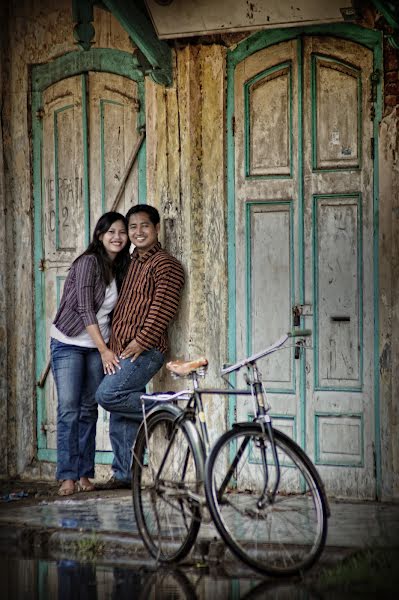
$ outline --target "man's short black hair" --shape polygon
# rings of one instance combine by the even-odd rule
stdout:
[[[160,223],[160,216],[158,210],[154,207],[150,205],[144,204],[137,204],[129,209],[126,215],[127,222],[129,220],[130,216],[138,213],[142,212],[146,213],[149,217],[151,221],[154,226]]]

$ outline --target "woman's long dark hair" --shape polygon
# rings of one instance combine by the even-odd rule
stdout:
[[[85,252],[80,256],[89,255],[94,255],[96,256],[105,284],[109,285],[115,276],[118,289],[119,290],[124,276],[127,270],[130,261],[129,248],[130,244],[129,240],[123,249],[118,253],[113,261],[109,257],[101,240],[100,236],[108,231],[115,221],[122,221],[126,228],[126,234],[128,231],[128,224],[126,218],[118,212],[110,211],[102,215],[96,224],[91,241]]]

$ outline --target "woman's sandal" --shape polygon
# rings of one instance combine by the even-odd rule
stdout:
[[[72,495],[76,492],[75,486],[75,482],[72,480],[64,480],[58,490],[58,495],[61,496],[67,496]]]
[[[76,485],[79,492],[88,492],[95,491],[95,484],[91,483],[87,478],[83,483],[81,478],[77,483]]]

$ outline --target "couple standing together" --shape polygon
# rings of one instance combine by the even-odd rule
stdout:
[[[162,366],[167,348],[167,326],[176,314],[184,281],[184,273],[181,264],[162,248],[158,240],[160,221],[159,212],[152,206],[140,204],[131,208],[125,217],[117,212],[104,213],[96,225],[92,240],[86,251],[73,262],[68,274],[59,308],[51,328],[51,364],[58,397],[57,422],[57,478],[61,483],[58,493],[63,496],[73,494],[76,490],[91,491],[96,488],[89,478],[94,478],[95,444],[97,413],[97,403],[110,413],[110,438],[114,457],[112,467],[113,475],[107,487],[126,487],[130,486],[131,450],[142,416],[140,397],[149,381]],[[130,259],[129,240],[135,247]]]

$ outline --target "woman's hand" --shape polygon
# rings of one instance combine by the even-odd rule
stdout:
[[[104,370],[104,374],[115,374],[116,369],[121,369],[119,363],[119,359],[108,347],[104,351],[100,352]]]

